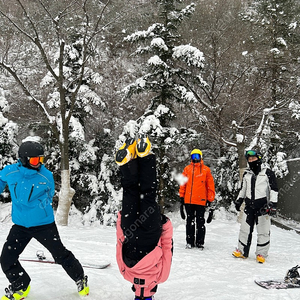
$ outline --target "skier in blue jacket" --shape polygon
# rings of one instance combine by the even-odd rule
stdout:
[[[34,238],[47,248],[52,255],[56,263],[61,264],[64,269],[71,278],[76,282],[78,289],[79,295],[88,295],[89,289],[87,282],[87,278],[80,263],[74,256],[72,252],[65,248],[61,241],[54,219],[54,215],[52,205],[52,199],[55,191],[53,175],[43,164],[44,158],[44,152],[43,147],[38,142],[28,141],[21,144],[18,151],[19,159],[17,163],[4,167],[0,172],[0,194],[8,186],[12,202],[12,220],[14,224],[11,229],[2,250],[0,261],[2,269],[10,283],[9,287],[5,289],[5,294],[0,300],[17,300],[24,299],[28,295],[30,288],[30,277],[21,265],[19,261],[19,256],[23,251],[32,238]]]

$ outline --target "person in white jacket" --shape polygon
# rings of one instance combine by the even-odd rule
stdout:
[[[243,217],[242,217],[237,249],[232,253],[234,257],[241,258],[247,258],[249,254],[254,226],[256,225],[257,235],[256,258],[257,262],[264,263],[269,251],[270,243],[270,230],[271,220],[270,216],[276,216],[276,212],[278,197],[278,189],[275,175],[272,170],[262,163],[262,155],[260,152],[253,150],[248,150],[245,155],[249,168],[246,169],[243,176],[241,188],[236,201],[235,202],[236,209],[239,211],[242,204],[245,200],[245,207]]]

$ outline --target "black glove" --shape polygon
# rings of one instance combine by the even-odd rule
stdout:
[[[236,210],[239,211],[240,211],[240,208],[243,202],[243,200],[244,199],[240,198],[238,199],[234,202]]]
[[[207,220],[206,222],[209,223],[211,223],[212,220],[214,215],[214,209],[212,208],[210,208]]]
[[[206,203],[206,207],[210,207],[211,206],[211,202],[207,200]]]
[[[269,212],[268,212],[270,216],[275,217],[277,216],[277,203],[271,202],[269,204]]]
[[[182,219],[185,220],[185,217],[184,206],[182,203],[180,206],[180,214]]]
[[[186,215],[185,217],[184,206],[184,197],[180,197],[180,204],[181,202],[180,209],[180,214],[182,219],[185,220]]]

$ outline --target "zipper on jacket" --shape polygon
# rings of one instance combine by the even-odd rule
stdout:
[[[18,198],[17,195],[16,191],[17,183],[14,185],[14,190],[15,198],[17,199]]]
[[[28,203],[30,200],[31,196],[33,192],[34,186],[34,184],[33,184],[28,198]]]
[[[45,207],[42,202],[42,200],[38,199],[38,200],[40,203],[40,207],[42,207],[45,213],[46,218],[48,215]]]
[[[191,189],[190,198],[190,205],[191,203],[192,193],[193,187],[194,175],[194,171],[195,165],[193,162],[193,166],[192,179]]]

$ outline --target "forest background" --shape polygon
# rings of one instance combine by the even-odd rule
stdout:
[[[198,0],[194,1],[164,0],[105,0],[52,0],[0,0],[0,169],[17,160],[17,148],[24,139],[38,140],[45,146],[46,165],[54,174],[56,185],[55,205],[57,222],[61,225],[67,225],[71,206],[82,213],[82,223],[99,222],[106,225],[114,224],[121,201],[121,191],[118,168],[114,160],[115,151],[123,144],[126,138],[146,134],[150,137],[157,159],[159,184],[158,199],[161,209],[171,211],[177,209],[180,175],[183,169],[190,161],[190,152],[194,147],[202,150],[205,164],[211,167],[215,179],[217,205],[229,209],[238,192],[240,176],[246,166],[244,155],[245,149],[253,148],[260,149],[266,161],[280,178],[288,173],[286,160],[300,156],[299,140],[300,136],[299,68],[300,58],[300,2],[293,0],[262,0],[258,1],[232,0]],[[1,197],[2,202],[11,201],[7,191]]]

